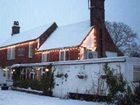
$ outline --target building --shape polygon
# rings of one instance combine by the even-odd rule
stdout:
[[[117,56],[123,56],[122,52],[119,50],[113,42],[105,26],[104,1],[106,0],[90,0],[89,4],[90,14],[90,20],[68,25],[59,27],[57,23],[53,23],[40,27],[34,29],[27,32],[19,33],[20,28],[18,22],[14,22],[14,26],[12,28],[12,34],[10,38],[4,43],[0,47],[0,66],[4,67],[10,67],[10,72],[13,76],[14,86],[25,88],[29,90],[28,88],[32,89],[41,90],[41,89],[37,87],[37,84],[32,87],[31,84],[34,83],[40,83],[42,79],[45,78],[45,82],[49,84],[51,81],[50,79],[46,79],[45,74],[48,78],[50,75],[49,73],[53,71],[53,75],[54,83],[54,87],[51,91],[51,87],[48,88],[49,92],[53,92],[53,96],[61,97],[66,99],[70,93],[106,95],[107,90],[106,85],[104,80],[102,80],[101,76],[104,75],[103,70],[105,64],[108,64],[111,69],[118,75],[122,73],[124,77],[128,82],[139,81],[140,68],[139,63],[140,65],[140,59],[135,58],[121,57]],[[25,87],[23,86],[25,82]]]
[[[13,26],[12,29],[12,33],[11,35],[4,43],[0,45],[0,66],[4,68],[5,67],[10,66],[14,64],[27,63],[40,62],[41,57],[39,57],[35,55],[36,51],[44,42],[51,34],[56,28],[58,26],[54,23],[48,24],[44,26],[39,27],[29,31],[25,32],[19,33],[20,32],[20,28],[18,22],[15,21]]]
[[[60,27],[55,23],[53,23],[40,27],[34,29],[26,32],[20,33],[20,27],[18,21],[15,21],[13,26],[12,29],[12,33],[10,38],[5,41],[1,46],[0,44],[0,66],[4,68],[5,67],[10,66],[14,64],[33,63],[44,62],[58,61],[73,60],[79,60],[97,58],[113,56],[119,56],[123,55],[113,42],[105,26],[104,4],[104,0],[90,0],[90,6],[89,4],[90,14],[90,19],[89,21],[81,22],[74,24],[69,25]]]

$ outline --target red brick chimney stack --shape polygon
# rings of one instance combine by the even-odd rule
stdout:
[[[20,29],[19,22],[18,21],[14,21],[14,23],[12,27],[12,35],[11,33],[12,37],[15,33],[16,34],[20,33]]]
[[[97,47],[96,51],[98,52],[98,56],[99,58],[104,57],[106,57],[105,52],[105,13],[104,4],[105,0],[90,0],[90,25],[93,26],[94,26],[95,32],[96,37]]]
[[[99,25],[104,24],[105,20],[105,14],[104,10],[105,12],[104,5],[105,0],[90,0],[90,24],[91,26],[95,25]]]

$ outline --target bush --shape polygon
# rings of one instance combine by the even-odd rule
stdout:
[[[115,73],[114,75],[113,70],[111,70],[109,66],[107,64],[104,66],[104,70],[106,77],[105,79],[108,86],[108,90],[109,90],[108,96],[110,100],[109,102],[108,100],[108,104],[115,105],[140,105],[140,97],[139,99],[140,93],[140,86],[135,88],[135,92],[133,93],[130,86],[127,83],[124,79],[122,74],[120,72],[120,76],[116,78]]]
[[[43,87],[42,86],[41,82],[37,80],[30,80],[30,84],[29,84],[31,89],[36,90],[40,90],[41,91]]]
[[[13,75],[13,82],[14,80],[13,86],[16,87],[24,88],[26,89],[30,87],[30,88],[34,90],[38,90],[43,91],[43,94],[46,95],[52,96],[52,90],[54,86],[54,71],[52,71],[52,66],[51,64],[47,66],[47,69],[50,69],[47,71],[46,72],[44,68],[44,73],[45,71],[44,75],[40,81],[36,80],[32,80],[23,78],[20,77],[20,70],[16,70]]]
[[[24,88],[26,89],[29,88],[29,81],[27,80],[22,80],[18,81],[17,87]]]
[[[25,88],[26,89],[30,87],[31,89],[36,90],[42,90],[43,87],[41,86],[43,86],[40,81],[36,80],[30,80],[24,79],[26,80],[21,80],[14,82],[13,86],[16,87]]]

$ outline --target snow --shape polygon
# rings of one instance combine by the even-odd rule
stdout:
[[[21,67],[36,67],[50,65],[50,64],[55,65],[71,65],[74,64],[72,65],[78,64],[76,65],[81,64],[91,64],[102,63],[117,62],[127,62],[125,61],[130,62],[130,61],[135,62],[140,62],[140,58],[136,58],[130,57],[132,58],[129,57],[124,56],[120,57],[116,57],[102,58],[87,59],[83,60],[77,60],[63,61],[49,62],[34,63],[20,64],[14,64],[11,66],[12,68]]]
[[[4,72],[1,68],[0,70],[0,84],[2,84],[6,82],[6,77],[4,76]]]
[[[16,87],[15,89],[28,92],[41,93],[42,95],[43,91],[34,90],[29,87],[28,89]]]
[[[36,39],[48,29],[53,23],[49,24],[48,24],[38,27],[37,27],[31,30],[27,31],[17,34],[16,34],[12,36],[10,34],[10,36],[5,42],[0,45],[0,47],[3,47],[15,44],[23,42],[32,40]]]
[[[90,27],[90,21],[84,21],[82,22],[81,22],[69,25],[58,27],[55,31],[51,36],[51,37],[48,38],[40,48],[39,50],[46,50],[59,48],[70,47],[74,47],[81,44],[82,42],[88,34],[90,31],[92,27]]]
[[[46,96],[42,96],[30,94],[22,92],[12,91],[13,90],[4,91],[0,90],[0,105],[63,105],[61,104],[66,105],[105,105],[102,103],[89,102],[76,100],[66,99],[68,100],[56,98]]]

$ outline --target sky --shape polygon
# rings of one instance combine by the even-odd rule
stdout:
[[[88,0],[0,0],[0,43],[1,43],[9,37],[10,37],[11,33],[11,28],[13,24],[13,21],[19,21],[19,23],[21,28],[21,32],[29,30],[35,27],[41,26],[55,21],[59,26],[63,25],[70,24],[81,21],[88,20],[89,18]],[[140,5],[140,0],[106,0],[105,3],[105,16],[107,21],[110,21],[123,22],[131,27],[134,31],[140,35],[140,8],[139,3]]]

